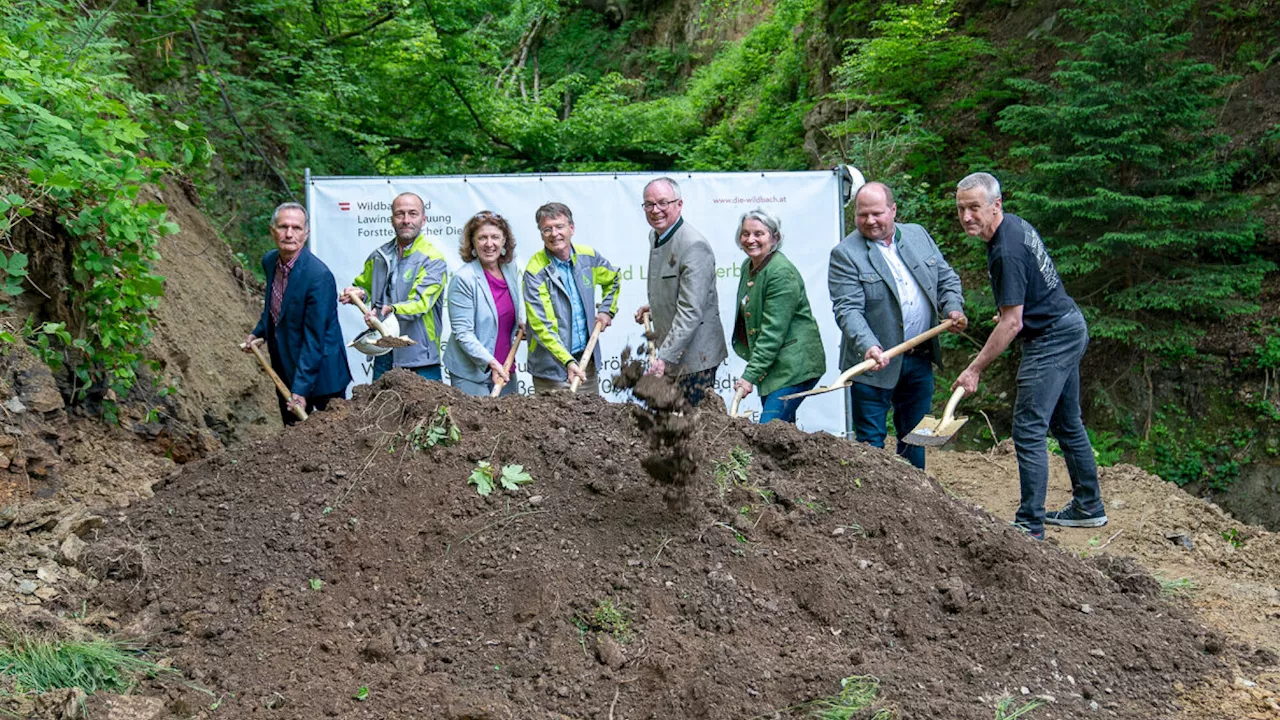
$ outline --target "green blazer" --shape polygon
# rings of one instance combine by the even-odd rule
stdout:
[[[748,363],[742,377],[755,385],[762,398],[781,388],[788,387],[820,376],[826,371],[825,354],[818,326],[811,310],[802,276],[793,264],[780,252],[776,252],[759,273],[751,274],[749,258],[743,264],[735,303],[736,313],[733,335],[733,350]]]

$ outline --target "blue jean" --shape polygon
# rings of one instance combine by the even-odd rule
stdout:
[[[934,386],[932,364],[927,355],[903,355],[899,381],[894,388],[879,388],[854,381],[850,388],[851,405],[856,440],[883,449],[887,432],[887,418],[889,410],[893,409],[897,443],[896,452],[917,468],[925,469],[925,448],[902,443],[902,439],[909,434],[930,410]]]
[[[1023,340],[1021,361],[1018,371],[1012,433],[1018,462],[1021,491],[1021,503],[1014,522],[1035,534],[1043,530],[1048,472],[1047,432],[1052,432],[1062,451],[1072,484],[1073,500],[1080,510],[1092,513],[1103,507],[1094,454],[1081,416],[1079,365],[1087,347],[1089,338],[1085,320],[1077,310],[1056,320],[1041,336]]]
[[[374,381],[393,368],[393,353],[389,352],[374,358],[374,364],[372,374],[372,380]],[[412,368],[402,368],[414,372],[426,379],[442,382],[442,373],[440,364],[434,364]]]
[[[808,391],[815,387],[819,378],[813,379],[790,386],[777,389],[772,393],[762,398],[762,410],[759,422],[762,425],[776,419],[789,423],[795,424],[797,411],[804,398],[797,398],[789,400],[781,400],[784,396],[795,393]]]

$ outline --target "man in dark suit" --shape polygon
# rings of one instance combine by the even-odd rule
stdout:
[[[289,401],[279,398],[281,415],[286,426],[298,421],[291,408],[300,407],[310,412],[325,409],[330,399],[343,397],[351,380],[339,323],[336,282],[328,267],[305,247],[310,228],[305,208],[301,204],[289,202],[278,206],[272,216],[271,233],[278,249],[264,255],[263,266],[267,282],[264,309],[255,330],[246,338],[245,352],[251,352],[251,346],[259,338],[265,338],[273,368],[293,394]]]
[[[966,328],[960,278],[947,263],[929,233],[919,224],[896,224],[896,207],[891,190],[883,183],[864,184],[854,196],[856,229],[830,253],[829,288],[837,322],[843,332],[840,366],[842,371],[864,360],[876,359],[876,369],[856,377],[849,389],[856,440],[877,447],[884,447],[889,409],[893,409],[898,442],[897,453],[922,470],[925,464],[924,448],[901,443],[930,409],[934,385],[932,365],[940,363],[940,344],[936,338],[897,358],[883,359],[882,352],[933,327],[941,316],[954,320],[953,333]]]

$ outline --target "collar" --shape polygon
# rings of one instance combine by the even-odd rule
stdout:
[[[683,224],[683,215],[675,223],[662,234],[658,236],[654,246],[656,248],[660,247],[668,241],[672,236]]]
[[[287,261],[281,261],[278,256],[277,267],[283,274],[288,275],[291,271],[302,254],[301,250],[292,257],[292,258]]]
[[[549,252],[546,253],[552,262],[554,264],[559,268],[567,267],[572,268],[576,253],[572,248],[569,260],[561,260],[555,255]]]
[[[901,239],[901,231],[899,226],[895,222],[895,226],[892,243],[898,243]],[[872,240],[871,243],[879,245],[882,247],[887,249],[890,245],[890,243],[885,243],[881,241]]]

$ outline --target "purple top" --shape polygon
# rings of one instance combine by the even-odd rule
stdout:
[[[516,320],[516,312],[509,288],[504,278],[495,278],[487,271],[483,271],[487,281],[497,309],[498,319],[498,331],[494,355],[500,364],[505,362],[512,346],[512,335]]]

